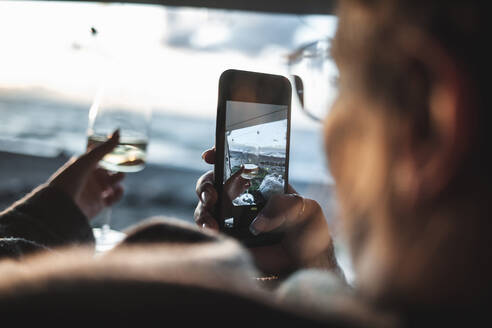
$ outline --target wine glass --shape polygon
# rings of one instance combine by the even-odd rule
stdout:
[[[109,88],[106,82],[99,90],[95,97],[89,112],[88,139],[87,147],[91,148],[105,142],[115,130],[119,128],[120,138],[119,143],[112,152],[108,154],[100,161],[99,166],[111,172],[135,173],[143,170],[145,166],[147,147],[149,139],[151,114],[150,106],[146,106],[142,95],[138,95],[134,91],[124,87],[113,86]],[[124,233],[110,228],[112,208],[108,206],[103,214],[104,220],[101,228],[94,227],[93,231],[96,242],[96,253],[102,252],[112,248],[125,237]]]
[[[259,171],[259,146],[255,144],[255,150],[253,155],[249,155],[248,158],[248,162],[243,164],[243,171],[241,175],[242,178],[250,181],[254,179],[258,175]],[[254,204],[255,202],[254,196],[250,194],[248,189],[246,189],[246,190],[242,197],[246,200],[249,199],[253,201]]]

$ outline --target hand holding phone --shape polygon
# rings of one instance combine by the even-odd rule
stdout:
[[[220,76],[216,134],[215,184],[218,194],[218,199],[216,211],[220,230],[240,240],[247,245],[264,245],[276,242],[280,239],[280,234],[272,233],[256,236],[248,229],[251,223],[266,204],[272,195],[286,193],[288,184],[288,168],[289,160],[291,89],[289,80],[284,77],[276,75],[234,70],[227,70]]]
[[[270,199],[267,205],[258,215],[250,227],[260,236],[275,230],[283,232],[279,243],[274,243],[275,239],[271,238],[266,240],[254,239],[253,247],[249,248],[259,269],[266,274],[287,274],[293,270],[310,267],[333,269],[339,273],[332,243],[330,230],[322,210],[316,201],[301,196],[288,184],[287,194],[277,195]],[[216,206],[218,199],[218,194],[214,184],[214,171],[209,171],[200,177],[197,183],[196,192],[200,200],[197,205],[194,215],[194,219],[198,226],[217,231],[219,228],[216,213]],[[215,147],[204,152],[202,157],[206,163],[214,165],[217,157]]]

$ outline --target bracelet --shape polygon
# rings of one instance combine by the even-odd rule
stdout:
[[[281,282],[280,276],[275,274],[274,274],[266,276],[258,277],[253,278],[259,283],[259,284],[268,289],[274,290]]]
[[[279,279],[279,275],[273,274],[273,275],[258,277],[253,278],[258,281],[270,281],[277,280]]]

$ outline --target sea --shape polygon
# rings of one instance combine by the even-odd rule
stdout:
[[[58,156],[62,153],[70,156],[83,153],[87,143],[87,129],[90,104],[79,103],[51,97],[33,96],[28,93],[0,93],[0,151],[26,154],[35,156],[50,157]],[[215,118],[185,115],[164,109],[153,110],[147,162],[155,165],[192,170],[205,171],[212,168],[200,158],[203,151],[213,146],[215,138]],[[291,133],[291,142],[289,172],[290,182],[332,184],[332,179],[327,168],[322,146],[321,127],[312,129],[298,128],[293,123]]]
[[[71,156],[83,153],[87,143],[87,129],[90,104],[79,103],[50,97],[33,96],[28,93],[0,93],[0,152],[14,153],[48,158],[62,155]],[[200,158],[203,151],[213,146],[215,137],[215,118],[195,117],[161,109],[153,112],[147,162],[163,168],[172,168],[172,172],[193,172],[188,180],[193,186],[195,177],[213,168]],[[289,171],[289,182],[303,196],[318,200],[331,227],[336,227],[333,223],[337,207],[333,195],[333,182],[326,165],[323,149],[321,125],[317,128],[297,128],[294,123],[291,132],[291,141]],[[192,216],[196,200],[194,193],[194,186],[184,188],[185,192],[178,190],[183,187],[178,184],[172,184],[173,191],[159,191],[145,202],[128,194],[122,205],[113,209],[113,216],[119,217],[112,224],[116,229],[128,226],[136,215],[159,213],[189,220]],[[345,249],[337,247],[338,260],[350,282],[353,278],[353,273]],[[136,188],[134,194],[142,193],[146,189]],[[180,202],[175,200],[177,196],[183,198]],[[162,201],[167,197],[173,201]],[[179,207],[171,207],[172,202]],[[155,199],[160,199],[156,204]],[[154,209],[149,207],[158,206]]]

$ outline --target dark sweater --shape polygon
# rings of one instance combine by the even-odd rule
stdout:
[[[42,185],[4,211],[0,213],[0,258],[8,257],[15,258],[38,251],[76,244],[94,244],[93,234],[87,219],[70,197],[53,187]]]
[[[3,323],[13,320],[18,324],[41,322],[53,324],[73,322],[74,318],[81,324],[116,324],[125,326],[201,323],[205,321],[213,323],[276,323],[282,326],[293,324],[297,326],[323,326],[324,322],[276,307],[273,295],[267,296],[254,279],[257,272],[247,252],[236,242],[224,236],[204,232],[191,225],[168,220],[148,221],[132,230],[122,245],[101,257],[94,257],[94,238],[87,219],[68,196],[52,187],[41,186],[0,214],[0,316]],[[344,321],[333,318],[330,322],[339,325]]]
[[[93,323],[129,326],[201,322],[232,323],[239,319],[243,322],[276,322],[284,326],[287,322],[298,326],[311,325],[317,326],[323,323],[278,308],[269,301],[254,282],[255,270],[246,252],[234,241],[219,235],[203,233],[193,226],[167,220],[150,221],[135,228],[121,246],[101,257],[94,257],[93,245],[94,239],[87,219],[69,197],[52,187],[41,186],[0,214],[0,316],[3,322],[15,321],[17,325],[38,322],[53,324],[74,322],[93,325]],[[81,247],[64,247],[76,245]]]
[[[362,301],[357,295],[338,283],[335,276],[322,271],[300,272],[283,283],[275,293],[264,290],[253,280],[257,272],[247,252],[236,242],[223,236],[206,233],[192,226],[167,220],[148,222],[135,228],[121,246],[101,257],[94,257],[94,239],[87,219],[69,197],[52,187],[41,186],[0,214],[0,317],[3,323],[14,322],[18,325],[43,323],[53,325],[77,323],[81,325],[132,326],[194,325],[198,324],[241,325],[291,327],[390,327],[454,326],[463,326],[475,315],[435,311],[410,310],[382,311]],[[82,246],[63,250],[62,246]]]

